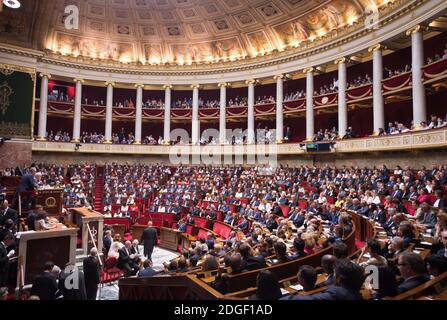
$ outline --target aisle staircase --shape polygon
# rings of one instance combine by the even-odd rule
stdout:
[[[104,180],[103,174],[104,170],[104,167],[100,166],[98,166],[96,172],[95,185],[94,206],[94,210],[100,212],[104,211],[103,210],[103,200]]]

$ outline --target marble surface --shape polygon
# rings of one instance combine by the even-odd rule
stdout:
[[[157,247],[155,247],[152,255],[153,263],[153,268],[158,271],[163,270],[163,262],[169,261],[180,255],[178,253],[174,252]],[[97,300],[119,300],[119,290],[118,283],[117,281],[106,285],[102,288],[98,288],[98,293]],[[141,245],[141,251],[143,251],[143,247]]]

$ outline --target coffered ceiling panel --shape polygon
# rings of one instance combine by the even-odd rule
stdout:
[[[1,42],[78,57],[82,56],[126,62],[171,63],[213,62],[239,59],[260,55],[266,55],[273,51],[281,51],[350,24],[363,17],[367,6],[378,8],[391,0],[183,0],[21,0],[23,6],[18,10],[6,9],[0,13],[0,38]],[[67,5],[76,5],[79,9],[79,29],[67,29],[66,22],[67,15],[64,11]]]

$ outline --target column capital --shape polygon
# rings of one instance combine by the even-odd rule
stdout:
[[[200,87],[200,85],[198,84],[192,84],[191,87],[191,89],[199,89]]]
[[[51,79],[52,75],[51,77],[51,74],[47,73],[40,73],[40,75],[38,75],[42,78],[45,77],[49,79]]]
[[[406,35],[408,36],[412,36],[410,35],[420,32],[426,31],[429,29],[425,26],[420,25],[416,25],[406,31]]]
[[[74,81],[72,82],[84,84],[85,81],[82,79],[76,78],[72,80]]]
[[[314,67],[307,67],[309,68],[305,68],[303,71],[303,73],[307,74],[310,73],[314,73],[316,71]]]
[[[246,80],[245,83],[249,85],[252,84],[254,85],[258,83],[258,80],[252,79],[248,80]]]
[[[108,82],[105,82],[105,86],[107,86],[108,88],[109,85],[113,87],[115,86],[115,83],[110,81],[106,81]]]
[[[133,86],[137,89],[142,88],[140,89],[144,89],[145,85],[143,84],[136,84]]]
[[[218,86],[219,88],[224,87],[229,87],[232,85],[230,83],[226,82],[221,82],[223,83],[218,83]]]
[[[378,44],[374,45],[368,48],[368,52],[371,52],[369,53],[380,50],[382,51],[387,49],[386,47],[381,44]]]
[[[346,57],[342,57],[337,59],[334,61],[334,64],[338,65],[343,64],[348,62],[348,59]]]
[[[173,86],[169,84],[167,85],[163,85],[163,88],[164,90],[169,89],[173,89]]]
[[[275,80],[283,80],[287,77],[283,74],[278,74],[280,75],[276,75],[272,78]]]

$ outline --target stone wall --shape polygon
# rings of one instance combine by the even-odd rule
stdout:
[[[439,149],[437,150],[421,150],[405,152],[362,153],[342,154],[330,154],[290,156],[279,157],[278,162],[283,165],[296,166],[306,165],[309,166],[315,165],[320,167],[327,165],[339,167],[344,166],[352,166],[367,167],[378,166],[385,164],[391,168],[399,165],[403,167],[408,166],[415,168],[419,168],[422,166],[431,167],[434,165],[447,164],[447,149]],[[34,162],[63,164],[84,163],[93,163],[101,165],[108,164],[114,162],[124,164],[124,163],[135,164],[139,163],[154,164],[159,163],[170,164],[169,157],[165,156],[123,155],[107,154],[64,153],[50,152],[33,152],[32,157]]]
[[[0,143],[0,170],[7,168],[14,168],[18,166],[22,167],[25,166],[29,166],[32,162],[32,142],[27,140],[17,140],[12,140],[3,142],[5,143]]]

